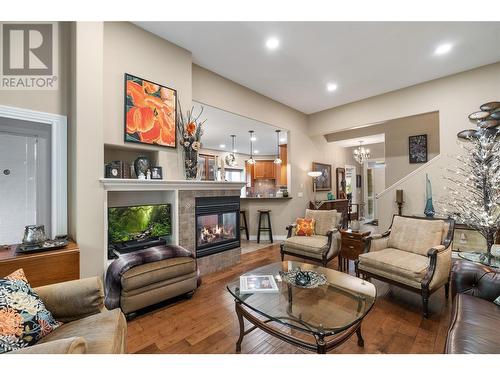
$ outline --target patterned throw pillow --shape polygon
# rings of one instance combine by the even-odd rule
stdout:
[[[22,269],[20,269],[0,280],[0,354],[32,345],[61,325],[45,307],[37,293],[32,289],[27,280]]]
[[[315,220],[311,218],[297,218],[296,222],[296,226],[295,235],[298,236],[313,236],[315,233]]]

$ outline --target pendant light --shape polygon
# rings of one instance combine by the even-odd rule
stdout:
[[[237,152],[237,149],[235,147],[235,139],[236,135],[232,134],[234,135],[230,135],[232,144],[232,149],[231,149],[232,151],[230,152],[235,153]]]
[[[279,129],[275,131],[276,133],[277,142],[276,157],[274,161],[275,164],[281,164],[282,162],[281,158],[280,157],[280,150],[279,145],[280,135],[281,129],[280,131]]]
[[[254,135],[254,131],[252,130],[249,131],[250,137],[250,157],[247,161],[247,163],[252,165],[256,163],[255,159],[253,157],[253,141],[256,139]]]

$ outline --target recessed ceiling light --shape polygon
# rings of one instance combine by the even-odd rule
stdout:
[[[338,87],[337,84],[333,83],[328,83],[326,87],[328,92],[332,92],[336,90],[337,90]]]
[[[440,45],[435,49],[434,55],[442,55],[446,54],[452,50],[453,46],[453,45],[449,43],[445,43]]]
[[[233,149],[232,152],[235,153],[237,152],[237,149]]]
[[[220,144],[220,148],[224,148],[223,149],[227,146],[224,144]]]
[[[275,37],[271,37],[266,40],[266,47],[270,50],[274,50],[278,48],[280,44],[279,39],[278,39]]]
[[[260,152],[258,150],[254,150],[254,153],[257,154]]]

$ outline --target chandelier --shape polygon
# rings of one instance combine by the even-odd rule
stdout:
[[[369,159],[370,157],[370,151],[368,148],[364,148],[362,145],[363,141],[359,141],[360,145],[359,144],[358,148],[353,151],[353,156],[356,161],[360,164],[363,164],[365,160]]]

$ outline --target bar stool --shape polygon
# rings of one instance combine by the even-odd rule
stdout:
[[[248,242],[249,239],[249,234],[246,215],[246,210],[240,210],[240,230],[245,230],[246,238]],[[242,214],[242,219],[244,220],[241,220],[241,216]],[[243,225],[241,225],[242,222]]]
[[[257,243],[260,243],[260,239],[261,231],[265,232],[269,232],[269,235],[271,243],[273,243],[272,229],[271,224],[270,214],[271,210],[263,209],[262,210],[258,210],[259,214],[259,222],[257,239]],[[263,227],[263,220],[262,220],[264,216],[267,216],[268,227]]]

